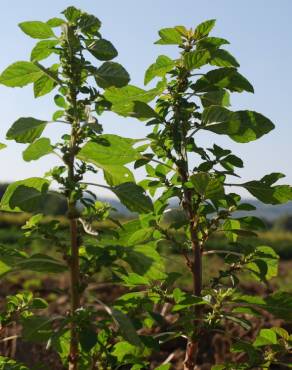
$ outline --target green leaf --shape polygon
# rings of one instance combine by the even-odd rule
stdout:
[[[0,150],[1,150],[7,147],[7,145],[3,143],[0,143]]]
[[[158,77],[163,77],[165,76],[167,72],[171,71],[175,65],[174,61],[168,57],[163,55],[160,55],[152,65],[151,64],[147,70],[146,69],[144,80],[144,84],[147,85],[153,78]]]
[[[136,332],[135,328],[130,320],[127,315],[126,315],[121,311],[114,308],[112,310],[111,308],[113,318],[114,318],[117,323],[119,327],[119,330],[123,338],[133,345],[136,346],[141,347],[142,343],[139,337]]]
[[[114,59],[118,54],[118,52],[111,42],[107,40],[103,39],[98,39],[100,40],[92,40],[94,41],[89,40],[86,44],[87,44],[87,50],[95,57],[99,60],[104,61],[108,61]]]
[[[18,262],[15,266],[15,268],[22,270],[28,270],[43,273],[61,273],[65,271],[67,271],[67,267],[63,262],[43,254],[35,254],[30,257],[22,260]]]
[[[160,116],[147,104],[143,102],[139,101],[134,101],[125,105],[112,105],[111,110],[116,113],[122,116],[127,117],[131,117],[136,118],[142,121],[145,120],[152,118],[160,119]]]
[[[151,240],[153,235],[154,229],[150,227],[149,228],[145,228],[139,229],[132,234],[129,238],[128,243],[129,246],[137,245],[138,244],[142,244],[147,242]]]
[[[34,93],[35,98],[42,96],[43,96],[49,93],[56,87],[57,83],[53,78],[46,74],[43,74],[39,79],[35,81],[33,85]],[[59,64],[54,64],[47,70],[51,73],[57,77],[58,72]]]
[[[238,234],[235,232],[233,232],[241,229],[240,221],[236,219],[226,219],[223,225],[223,227],[224,233],[228,239],[232,242],[236,242],[238,237]]]
[[[127,85],[127,86],[120,88],[111,87],[105,91],[104,95],[107,100],[112,103],[113,106],[120,106],[122,109],[122,106],[127,105],[136,101],[147,103],[153,100],[153,99],[162,91],[156,88],[147,91],[132,85]]]
[[[225,165],[227,163],[232,165],[233,166],[240,168],[244,167],[243,166],[243,161],[238,157],[232,154],[231,154],[227,156],[226,156],[223,161],[224,161]]]
[[[26,22],[23,22],[19,24],[19,26],[23,32],[33,38],[40,39],[45,39],[55,37],[55,35],[52,30],[50,26],[46,23],[39,21],[30,21]]]
[[[96,70],[94,75],[96,82],[100,87],[104,88],[108,88],[113,86],[118,87],[122,87],[128,84],[130,80],[130,77],[128,73],[119,63],[113,62],[105,62]]]
[[[131,85],[129,85],[122,88],[117,88],[113,87],[106,90],[104,95],[107,100],[112,103],[111,110],[116,113],[122,116],[128,116],[137,118],[141,120],[152,118],[159,118],[158,114],[148,105],[146,104],[155,98],[162,91],[159,87],[147,91]]]
[[[195,28],[194,35],[195,39],[200,39],[208,35],[213,28],[214,28],[216,21],[215,19],[210,19],[212,20],[208,20],[201,23]]]
[[[12,270],[17,263],[27,257],[25,253],[11,247],[3,246],[0,245],[0,276],[4,275],[8,272]]]
[[[51,92],[56,86],[57,85],[55,81],[48,76],[46,75],[44,75],[41,77],[36,81],[35,80],[33,88],[34,90],[34,94],[35,98],[43,96]]]
[[[33,309],[44,309],[48,307],[48,304],[44,299],[40,298],[34,298],[32,302],[30,307]]]
[[[140,228],[141,227],[141,223],[138,219],[134,219],[132,220],[127,222],[123,224],[123,228],[119,229],[119,244],[125,246],[129,246],[128,241],[132,234],[136,232],[136,230]]]
[[[244,143],[255,140],[266,134],[275,128],[274,124],[267,118],[261,114],[253,111],[237,111],[236,113],[235,111],[230,124],[231,131],[233,131],[233,127],[238,126],[236,132],[229,136],[236,142]]]
[[[54,17],[54,18],[49,19],[46,23],[51,27],[54,28],[54,27],[58,27],[65,23],[65,20],[63,19]]]
[[[154,369],[155,370],[170,370],[171,368],[171,364],[167,363],[169,364],[164,364],[159,366]]]
[[[211,57],[210,64],[213,65],[221,67],[239,67],[239,64],[235,58],[227,51],[223,49],[219,49],[211,53]]]
[[[224,134],[229,136],[233,140],[240,143],[246,143],[257,139],[271,131],[274,127],[274,124],[267,118],[259,113],[252,111],[241,111],[233,112],[221,106],[208,106],[204,111],[202,117],[202,124],[204,125],[204,129],[211,131],[218,134]]]
[[[264,203],[269,204],[282,204],[292,200],[292,187],[288,185],[282,185],[270,186],[273,182],[277,181],[277,179],[282,177],[282,174],[277,174],[273,173],[273,174],[265,176],[261,180],[257,181],[250,181],[240,185],[246,189],[251,194],[256,198]]]
[[[139,152],[133,146],[138,140],[128,138],[124,138],[116,135],[107,134],[105,135],[100,135],[97,141],[90,141],[84,145],[78,154],[78,158],[85,161],[92,163],[101,168],[106,168],[112,166],[123,165],[134,161],[140,158],[141,156]]]
[[[251,322],[247,320],[246,319],[231,315],[232,314],[224,314],[225,318],[231,321],[232,321],[238,325],[239,325],[246,330],[250,330],[252,326]]]
[[[10,265],[6,263],[1,260],[0,261],[0,277],[4,276],[6,274],[12,270],[10,269],[12,269]]]
[[[201,50],[200,49],[193,51],[189,52],[184,55],[184,66],[189,70],[197,69],[204,65],[208,63],[210,58],[210,52],[206,50]]]
[[[43,73],[37,66],[30,62],[24,61],[20,61],[12,64],[3,71],[0,77],[0,83],[6,86],[11,87],[22,87],[38,80],[43,74]]]
[[[132,109],[126,113],[123,110],[123,115],[125,114],[131,117],[133,117],[143,121],[143,120],[147,120],[151,118],[155,118],[159,120],[160,120],[160,116],[156,113],[154,109],[144,102],[136,101],[134,103],[133,101]]]
[[[147,213],[153,211],[153,205],[151,199],[145,195],[143,188],[131,182],[127,182],[117,186],[112,189],[113,191],[124,205],[131,211],[141,213]]]
[[[236,307],[232,309],[232,312],[235,313],[240,313],[247,314],[258,317],[261,317],[262,314],[257,310],[251,307],[247,307],[243,306],[241,307]]]
[[[47,58],[48,57],[54,52],[54,48],[58,43],[58,41],[56,40],[42,40],[41,42],[40,40],[32,50],[31,55],[31,61],[40,61]]]
[[[23,364],[22,364],[11,359],[7,357],[0,356],[0,368],[3,370],[31,370]]]
[[[256,207],[255,206],[248,203],[240,203],[237,208],[238,211],[251,211],[256,210]]]
[[[289,334],[284,328],[278,327],[274,327],[270,329],[272,330],[280,337],[286,340],[289,340]]]
[[[21,319],[22,328],[22,335],[24,339],[25,340],[31,342],[45,342],[49,339],[52,334],[51,320],[46,317],[40,316],[29,316]]]
[[[260,218],[253,216],[245,216],[247,217],[238,218],[238,219],[240,222],[241,227],[246,229],[253,230],[264,230],[266,229],[266,225],[265,224]]]
[[[9,185],[6,190],[1,200],[0,207],[2,211],[7,211],[18,212],[22,211],[33,212],[37,209],[39,209],[43,201],[49,185],[49,181],[42,178],[34,177],[23,180],[17,181]]]
[[[211,370],[226,370],[226,366],[221,364],[217,365],[215,365],[211,367]]]
[[[122,280],[123,280],[123,284],[130,288],[133,288],[138,286],[149,285],[150,283],[149,279],[144,276],[138,275],[140,274],[130,272],[126,275],[121,276]]]
[[[82,327],[80,331],[79,336],[80,344],[83,350],[84,351],[88,353],[94,347],[98,341],[97,338],[97,334],[94,328],[89,326],[87,327]]]
[[[120,341],[114,345],[114,348],[111,354],[116,357],[119,363],[123,362],[124,359],[133,356],[135,358],[140,355],[141,355],[141,351],[140,347],[138,347],[129,343],[125,341]]]
[[[255,347],[259,347],[269,345],[277,344],[277,336],[275,332],[273,330],[269,329],[261,329],[259,334],[253,344]]]
[[[225,88],[231,91],[238,92],[246,91],[249,92],[254,92],[253,86],[249,83],[247,79],[240,74],[235,68],[231,68],[225,67],[226,68],[221,68],[213,70],[208,72],[202,77],[193,84],[192,87],[196,92],[205,92],[217,90],[217,88]]]
[[[62,13],[66,18],[69,22],[76,23],[77,21],[80,17],[82,13],[80,9],[78,9],[73,6],[68,6]]]
[[[98,18],[93,15],[83,12],[82,11],[78,22],[78,26],[81,30],[81,31],[87,35],[92,36],[99,36],[98,30],[99,30],[101,26],[101,22]]]
[[[59,110],[55,111],[52,117],[52,120],[55,121],[56,121],[61,118],[65,115],[65,111],[63,110]]]
[[[9,140],[14,140],[19,143],[31,143],[35,140],[40,137],[43,131],[46,126],[47,122],[30,117],[23,117],[16,120],[6,134],[6,138]]]
[[[135,182],[135,179],[133,174],[127,167],[119,165],[114,165],[110,166],[103,165],[105,179],[108,185],[112,186],[116,186],[121,184],[125,182]]]
[[[166,28],[162,29],[158,32],[161,39],[160,39],[154,43],[163,45],[172,44],[180,45],[182,43],[182,39],[181,35],[177,29],[175,28]]]
[[[30,144],[27,148],[23,153],[23,159],[26,161],[36,160],[48,154],[52,153],[53,149],[53,148],[48,138],[41,138]]]
[[[122,259],[127,262],[130,266],[133,272],[142,276],[150,281],[162,280],[166,278],[166,276],[164,272],[165,268],[163,260],[159,254],[156,249],[156,243],[147,241],[147,244],[143,244],[132,246],[125,248],[125,254]],[[146,283],[144,281],[143,285]]]
[[[271,247],[267,246],[258,246],[256,248],[253,261],[247,264],[248,270],[253,271],[258,280],[269,280],[274,277],[278,275],[278,269],[279,257],[276,253]]]
[[[201,303],[202,301],[202,299],[193,295],[190,294],[183,291],[179,288],[175,288],[173,291],[173,298],[176,304],[181,304],[186,307],[195,304]]]
[[[269,186],[272,185],[280,179],[285,177],[285,175],[281,173],[273,173],[266,175],[260,180],[264,183]]]
[[[58,107],[66,109],[67,107],[68,109],[68,104],[66,102],[65,98],[61,95],[57,94],[56,96],[55,94],[54,101],[55,103]]]
[[[266,298],[265,297],[265,302],[262,306],[264,309],[271,313],[276,317],[277,317],[286,321],[292,322],[292,296],[290,292],[277,291],[271,295]]]
[[[203,198],[208,199],[214,200],[219,199],[223,196],[224,196],[224,189],[222,184],[218,179],[214,178],[211,177],[208,173],[200,172],[193,175],[192,175],[190,179],[197,193],[199,193]]]
[[[198,41],[197,42],[197,47],[200,48],[204,48],[212,50],[214,50],[214,48],[218,48],[223,45],[230,44],[228,40],[222,38],[214,37],[206,37]]]
[[[211,105],[223,106],[227,107],[230,106],[230,95],[227,91],[222,89],[222,90],[208,92],[200,96],[203,107],[207,107]]]

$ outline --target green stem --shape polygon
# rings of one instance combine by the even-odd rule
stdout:
[[[71,248],[70,269],[71,296],[71,311],[73,315],[80,306],[80,302],[79,287],[80,283],[79,260],[79,250],[77,234],[77,219],[70,219]],[[78,370],[79,345],[78,330],[77,324],[73,321],[71,324],[70,352],[69,357],[69,370]]]
[[[182,69],[179,74],[176,94],[176,100],[174,106],[174,123],[173,127],[174,131],[174,137],[176,137],[179,131],[180,137],[179,142],[174,146],[179,158],[176,162],[181,179],[183,185],[189,181],[189,175],[187,149],[187,144],[186,140],[187,136],[187,122],[184,121],[184,115],[181,109],[182,102],[181,97],[187,88],[188,84],[189,71]],[[191,269],[193,284],[193,294],[197,296],[201,296],[202,286],[202,247],[197,236],[197,227],[198,221],[197,208],[193,203],[194,190],[183,187],[183,207],[187,215],[189,222],[189,228],[191,240],[192,252],[192,258],[191,263],[187,266]],[[193,333],[188,339],[185,355],[184,370],[193,370],[197,364],[197,360],[199,345],[198,339],[200,331],[200,324],[202,311],[199,305],[195,307],[193,312],[194,316],[193,325]]]
[[[80,78],[80,69],[76,66],[76,62],[74,54],[77,50],[72,50],[68,33],[75,33],[68,25],[67,33],[64,71],[68,78],[68,84],[69,90],[67,95],[67,99],[70,106],[70,113],[67,119],[71,125],[70,143],[66,157],[66,161],[68,173],[67,180],[67,191],[68,213],[70,228],[70,257],[68,262],[70,273],[71,312],[70,344],[69,353],[69,370],[78,370],[79,356],[79,342],[78,323],[76,319],[76,312],[80,306],[80,279],[79,256],[78,233],[78,223],[77,225],[78,213],[76,207],[76,202],[74,194],[76,186],[75,170],[74,169],[76,154],[78,151],[78,138],[80,126],[77,98],[79,90]]]
[[[76,202],[72,201],[70,193],[68,196],[68,213],[70,228],[70,239],[71,243],[70,247],[71,251],[69,260],[70,280],[71,306],[71,313],[72,317],[69,356],[69,370],[78,370],[79,346],[78,325],[74,317],[77,309],[80,307],[80,281],[79,258],[78,231],[77,220],[76,216],[77,212],[76,207]],[[75,143],[74,126],[72,127],[71,142],[71,158],[68,164],[68,181],[71,185],[74,181],[74,165],[75,157],[74,153],[75,149]]]

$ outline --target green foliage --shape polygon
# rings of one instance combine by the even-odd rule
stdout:
[[[143,229],[133,234],[129,240],[146,239],[157,236],[164,246],[176,246],[186,260],[186,267],[192,275],[194,295],[169,287],[173,312],[180,312],[175,325],[176,332],[188,338],[184,367],[193,370],[200,355],[200,342],[203,334],[218,329],[224,331],[224,322],[230,322],[246,331],[251,330],[251,323],[243,314],[259,315],[255,307],[235,307],[233,311],[230,306],[240,290],[239,277],[242,272],[248,272],[251,278],[265,284],[277,274],[279,256],[269,246],[241,245],[241,238],[257,236],[256,232],[265,228],[263,222],[255,217],[232,217],[233,213],[241,209],[250,210],[254,208],[240,203],[240,195],[228,192],[229,185],[243,187],[259,199],[267,203],[277,204],[291,200],[291,187],[287,185],[273,185],[282,175],[278,174],[267,175],[260,180],[237,184],[229,182],[229,176],[238,176],[237,169],[243,168],[243,161],[231,152],[214,144],[211,149],[197,146],[197,135],[202,129],[221,135],[226,135],[238,143],[245,143],[259,139],[274,128],[274,124],[260,113],[247,110],[233,112],[227,108],[230,104],[230,92],[254,92],[253,88],[247,79],[238,72],[239,63],[222,45],[228,44],[227,40],[208,36],[216,23],[212,19],[201,24],[194,30],[179,26],[159,30],[160,39],[155,43],[164,45],[171,44],[179,46],[181,52],[178,58],[172,59],[164,55],[159,57],[146,71],[145,84],[156,78],[160,78],[161,92],[157,94],[154,111],[156,115],[148,118],[147,124],[154,127],[148,138],[150,144],[141,158],[136,161],[135,167],[145,166],[147,178],[139,183],[153,196],[159,190],[160,198],[155,201],[152,216],[148,215]],[[214,251],[205,251],[207,241],[214,232],[223,232],[227,240],[224,260],[226,267],[206,286],[202,286],[202,253],[210,254]],[[183,217],[169,224],[166,230],[159,225],[170,198],[178,198],[184,212]],[[232,363],[215,367],[220,369],[249,368],[250,364],[262,364],[262,352],[256,348],[260,339],[253,345],[248,343],[243,347],[250,357],[247,365],[233,367]],[[137,92],[133,99],[145,102],[145,93],[132,86],[130,91],[116,91],[113,96],[109,95],[113,109],[120,102],[129,103],[129,92]],[[253,303],[279,317],[283,317],[272,295]],[[150,281],[135,272],[123,278],[129,287],[150,285]],[[120,108],[116,109],[124,115],[133,116],[132,111]],[[128,350],[133,357],[135,350],[126,346],[121,358],[125,357]],[[273,331],[273,342],[267,344],[276,344],[276,336]],[[204,66],[203,74],[195,72]],[[191,155],[196,155],[196,162],[191,159]],[[212,66],[220,67],[212,70]]]
[[[38,21],[31,21],[29,22],[23,22],[19,24],[19,26],[24,33],[33,38],[40,39],[45,39],[55,37],[55,36],[50,26],[46,23]]]
[[[97,17],[70,6],[63,13],[66,19],[54,18],[46,22],[34,21],[21,23],[20,28],[30,37],[40,39],[31,52],[30,61],[16,62],[5,69],[0,76],[0,82],[9,87],[21,87],[32,83],[35,97],[39,97],[57,90],[53,99],[59,110],[52,115],[56,125],[66,123],[63,135],[53,144],[49,138],[41,136],[49,120],[44,121],[29,117],[19,118],[7,132],[7,139],[30,144],[23,152],[23,160],[28,161],[36,160],[50,153],[56,154],[62,162],[47,173],[44,178],[31,178],[18,181],[8,186],[1,200],[1,210],[12,212],[27,212],[33,215],[23,227],[24,239],[31,244],[38,239],[44,246],[49,244],[50,248],[39,253],[4,246],[0,248],[0,272],[2,276],[18,271],[27,271],[44,274],[56,274],[70,271],[71,281],[71,309],[66,317],[47,317],[45,312],[35,312],[47,308],[46,303],[39,298],[15,296],[7,299],[7,308],[0,322],[7,326],[19,319],[22,329],[23,340],[33,342],[43,342],[58,352],[65,366],[78,366],[85,370],[92,366],[113,368],[118,365],[113,349],[115,342],[125,342],[140,347],[139,356],[150,352],[136,331],[136,327],[123,309],[106,307],[107,316],[85,304],[84,308],[78,303],[90,279],[101,266],[105,266],[110,270],[115,265],[113,272],[121,283],[132,272],[150,278],[163,277],[163,264],[155,245],[142,244],[147,240],[138,236],[133,237],[129,246],[121,244],[123,226],[110,216],[111,207],[97,200],[84,178],[88,172],[94,174],[101,168],[108,186],[96,183],[113,192],[132,212],[147,213],[153,210],[152,201],[142,188],[135,183],[134,174],[125,166],[142,158],[141,152],[145,147],[137,147],[139,140],[124,138],[114,135],[103,134],[99,118],[105,110],[110,110],[114,103],[106,96],[128,88],[129,74],[120,64],[112,61],[119,54],[111,42],[102,38],[100,31],[101,23]],[[45,212],[50,200],[49,186],[52,181],[59,186],[59,195],[67,201],[67,221],[71,226],[70,231],[60,233],[60,221],[54,220],[44,223],[41,211]],[[148,118],[158,115],[145,103],[157,96],[158,88],[146,93],[144,105],[132,95],[137,95],[137,89],[129,94],[128,103],[133,105],[135,115],[140,118]],[[117,224],[118,232],[113,230],[110,238],[99,233],[92,225],[96,220],[105,221],[110,219]],[[92,63],[87,59],[88,52],[103,64]],[[56,60],[46,68],[40,62],[48,58]],[[69,135],[66,127],[70,127]],[[56,33],[51,29],[56,27]]]
[[[40,40],[32,50],[31,55],[31,60],[32,62],[36,61],[40,61],[49,57],[54,51],[55,46],[57,46],[58,42],[57,40],[42,40],[41,42]]]
[[[37,211],[41,206],[47,192],[49,184],[49,181],[42,178],[30,178],[23,180],[18,181],[9,185],[4,194],[1,200],[0,206],[1,210],[6,211],[21,212],[19,211],[33,212]]]
[[[170,44],[181,44],[182,40],[182,39],[181,35],[179,31],[176,27],[174,28],[167,28],[161,29],[159,32],[159,36],[162,38],[155,43],[157,44],[165,45]]]
[[[93,163],[99,167],[105,166],[124,165],[128,163],[132,162],[141,157],[140,153],[132,146],[138,141],[134,139],[123,138],[116,135],[100,135],[96,141],[91,141],[85,144],[82,148],[78,155],[78,157],[89,162]]]
[[[113,86],[116,87],[122,87],[126,85],[127,85],[130,80],[129,74],[127,72],[121,65],[115,62],[105,62],[102,66],[97,69],[94,74],[96,81],[99,86],[103,88],[108,88]]]
[[[292,199],[292,191],[290,186],[286,185],[277,185],[271,186],[280,178],[284,175],[277,173],[273,173],[263,177],[263,178],[258,181],[250,181],[242,185],[245,189],[249,191],[253,196],[264,203],[273,204],[281,204],[286,202]]]
[[[6,137],[10,140],[14,140],[19,143],[32,143],[36,139],[40,137],[47,123],[47,122],[30,117],[24,117],[18,119],[11,127],[8,131]]]
[[[194,91],[200,92],[204,92],[217,91],[219,87],[226,89],[232,92],[242,92],[244,91],[253,93],[254,91],[252,86],[245,77],[244,77],[238,72],[236,68],[226,68],[226,67],[209,71],[203,76],[194,83],[191,87]]]
[[[145,77],[144,82],[145,85],[149,83],[153,78],[158,77],[164,77],[166,73],[170,71],[174,66],[175,65],[174,61],[166,56],[162,55],[157,58],[156,62],[149,67],[145,73]]]
[[[153,209],[152,203],[150,198],[144,194],[144,189],[136,184],[129,182],[125,182],[113,188],[113,192],[117,195],[121,202],[130,210],[134,212],[143,213],[147,213]]]
[[[27,366],[20,364],[22,363],[18,363],[15,361],[6,357],[0,356],[0,365],[3,370],[29,370]]]
[[[221,106],[212,105],[204,110],[202,117],[202,123],[205,129],[218,134],[224,134],[230,136],[234,141],[243,143],[255,140],[272,130],[274,127],[273,123],[262,115],[258,113],[250,111],[244,111],[232,112]]]
[[[30,144],[23,152],[24,161],[37,160],[50,153],[57,155],[60,162],[42,177],[17,181],[7,187],[0,204],[2,211],[30,213],[30,217],[22,228],[23,236],[17,248],[0,246],[0,273],[2,277],[13,272],[27,270],[35,273],[54,274],[69,272],[70,286],[70,310],[62,315],[47,317],[47,302],[29,293],[19,293],[6,298],[6,306],[0,317],[2,328],[19,321],[23,340],[44,344],[58,353],[63,365],[71,370],[131,368],[135,370],[153,367],[151,361],[153,354],[161,352],[161,346],[172,339],[187,338],[185,370],[197,367],[201,358],[201,340],[219,330],[230,339],[230,353],[246,353],[242,364],[227,363],[216,365],[213,369],[265,368],[286,362],[285,354],[291,349],[291,338],[283,328],[262,328],[252,342],[243,339],[252,328],[249,318],[265,311],[277,318],[291,321],[291,295],[285,292],[268,293],[263,297],[245,295],[239,281],[243,273],[270,289],[268,281],[277,275],[279,258],[270,246],[241,242],[246,237],[255,237],[266,225],[254,216],[237,217],[234,212],[254,209],[250,204],[242,204],[240,195],[228,191],[229,187],[242,187],[265,203],[277,204],[292,200],[291,186],[273,184],[284,176],[275,172],[258,180],[234,184],[229,177],[239,177],[238,171],[244,164],[238,156],[216,144],[207,148],[198,146],[197,136],[203,129],[219,135],[226,135],[237,143],[244,143],[259,139],[274,128],[274,124],[261,114],[250,110],[230,111],[230,92],[253,92],[253,86],[238,72],[239,62],[222,46],[228,44],[228,40],[208,36],[215,25],[215,20],[207,20],[193,29],[177,26],[160,30],[157,44],[178,46],[180,53],[176,60],[161,54],[145,73],[145,85],[158,78],[157,86],[148,91],[129,84],[130,77],[124,67],[112,60],[118,55],[116,47],[100,34],[101,23],[98,18],[71,6],[63,11],[64,18],[53,18],[45,22],[35,21],[23,22],[18,26],[29,36],[39,40],[31,52],[30,61],[16,62],[5,69],[0,76],[0,83],[10,87],[22,87],[32,83],[36,98],[56,91],[53,100],[58,109],[53,115],[54,125],[66,125],[63,134],[54,142],[42,135],[50,119],[44,121],[29,117],[19,118],[7,132],[7,139]],[[146,139],[134,139],[103,133],[103,113],[108,111],[145,121],[153,129]],[[105,270],[109,280],[130,290],[109,305],[90,293],[89,285],[100,270]],[[180,273],[166,273],[163,249],[175,249],[184,257],[186,270],[192,277],[192,293],[175,286]],[[102,202],[92,190],[91,185],[112,192],[136,217],[123,225],[111,215],[111,205]],[[50,202],[50,183],[58,186],[58,194],[66,203],[66,222],[63,226],[58,218],[45,221],[43,215]],[[224,265],[206,285],[202,284],[204,272],[201,257],[220,252],[224,257]],[[166,226],[165,215],[169,202],[174,198],[182,205],[183,215]],[[226,240],[224,250],[207,250],[207,242],[214,233],[220,233]],[[146,171],[147,176],[137,185],[131,169],[141,167]],[[4,369],[27,369],[1,356]],[[226,330],[231,324],[242,338],[231,338]],[[32,248],[36,240],[42,244],[42,250],[35,253]],[[108,222],[116,226],[103,230],[98,222]],[[96,183],[95,174],[101,170],[103,183]],[[55,59],[53,65],[43,66],[39,61]],[[168,370],[172,365],[164,363],[155,369]],[[86,182],[89,174],[93,182]]]
[[[26,161],[36,160],[48,154],[52,153],[53,149],[52,145],[50,144],[50,140],[47,138],[41,138],[30,144],[27,148],[23,153],[23,159]]]
[[[27,85],[38,80],[44,73],[34,64],[30,62],[24,61],[20,61],[14,63],[5,69],[2,73],[0,77],[0,83],[6,86],[11,87],[22,87]]]
[[[104,61],[108,61],[114,59],[118,54],[117,50],[116,49],[112,44],[110,41],[104,39],[101,39],[88,43],[88,51],[95,57],[100,60]]]

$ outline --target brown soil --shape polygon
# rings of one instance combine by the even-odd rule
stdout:
[[[55,370],[65,370],[60,361],[57,354],[43,345],[27,343],[20,338],[0,343],[0,354],[6,356],[16,359],[34,370],[40,370],[44,369]],[[230,360],[241,362],[243,359],[242,355],[235,354],[231,355],[229,351],[229,340],[221,334],[215,332],[212,336],[206,335],[202,338],[201,343],[200,354],[201,370],[209,370],[213,363],[222,363],[223,361]],[[36,296],[40,296],[51,301],[48,312],[49,315],[64,314],[69,308],[67,276],[63,276],[57,280],[51,277],[44,278],[39,287],[31,288],[34,292]],[[171,369],[183,370],[184,351],[186,343],[184,339],[175,339],[161,346],[161,350],[159,354],[155,354],[151,360],[151,370],[168,359],[172,365]],[[259,327],[268,327],[281,325],[292,332],[292,326],[289,327],[278,320],[273,319],[271,315],[264,313],[261,317],[252,319],[252,328],[247,334],[230,324],[226,328],[228,333],[247,339],[254,339]],[[92,284],[89,288],[95,297],[106,303],[111,303],[118,297],[125,292],[125,289],[111,284],[104,284]],[[0,282],[0,302],[4,302],[4,298],[23,289],[24,280],[18,279],[17,283],[4,281]],[[261,286],[253,284],[245,284],[244,287],[246,292],[250,294],[263,294],[264,292]],[[19,325],[14,327],[0,331],[1,337],[4,338],[17,335],[20,331]],[[281,264],[280,273],[285,275],[286,269],[291,269],[292,262]],[[174,317],[165,309],[165,318],[168,323],[172,322]],[[273,367],[273,369],[286,369],[286,367]],[[128,367],[122,367],[121,369],[128,369]],[[52,292],[56,292],[54,297]]]

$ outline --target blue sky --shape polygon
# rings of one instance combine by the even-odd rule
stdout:
[[[0,71],[16,60],[28,60],[35,41],[21,32],[17,25],[20,21],[33,20],[46,20],[54,16],[68,6],[73,5],[97,16],[104,23],[101,30],[104,37],[112,41],[119,51],[118,61],[124,65],[131,75],[131,83],[143,87],[144,70],[161,54],[176,55],[176,48],[154,45],[153,43],[157,38],[157,32],[160,28],[177,25],[192,27],[207,19],[216,18],[217,24],[213,34],[228,39],[231,43],[228,48],[241,64],[240,72],[250,80],[255,88],[255,94],[234,94],[232,101],[232,109],[250,109],[263,113],[275,123],[276,129],[258,141],[247,144],[237,144],[224,137],[216,138],[213,134],[204,135],[199,139],[201,144],[210,144],[216,139],[216,143],[232,150],[244,159],[245,167],[240,173],[244,180],[257,179],[270,172],[282,172],[287,175],[286,182],[292,183],[291,157],[292,147],[292,96],[291,92],[292,80],[292,59],[291,26],[292,0],[275,1],[269,0],[224,0],[218,1],[206,0],[202,1],[192,0],[177,1],[173,0],[125,0],[121,1],[73,0],[43,1],[31,0],[21,1],[11,0],[1,4],[1,48]],[[0,86],[1,115],[0,120],[0,142],[4,137],[9,127],[19,117],[31,116],[42,119],[50,119],[55,107],[51,102],[51,96],[34,99],[31,85],[21,89],[13,89]],[[25,146],[8,142],[9,148],[0,152],[1,181],[15,180],[33,176],[42,176],[44,172],[57,163],[54,157],[44,157],[41,161],[26,163],[22,161],[21,152]],[[125,120],[118,116],[106,115],[103,121],[105,131],[131,137],[143,137],[148,132],[141,122],[134,120]],[[53,124],[46,132],[54,138],[58,137],[63,128]],[[138,173],[138,180],[142,173]]]

